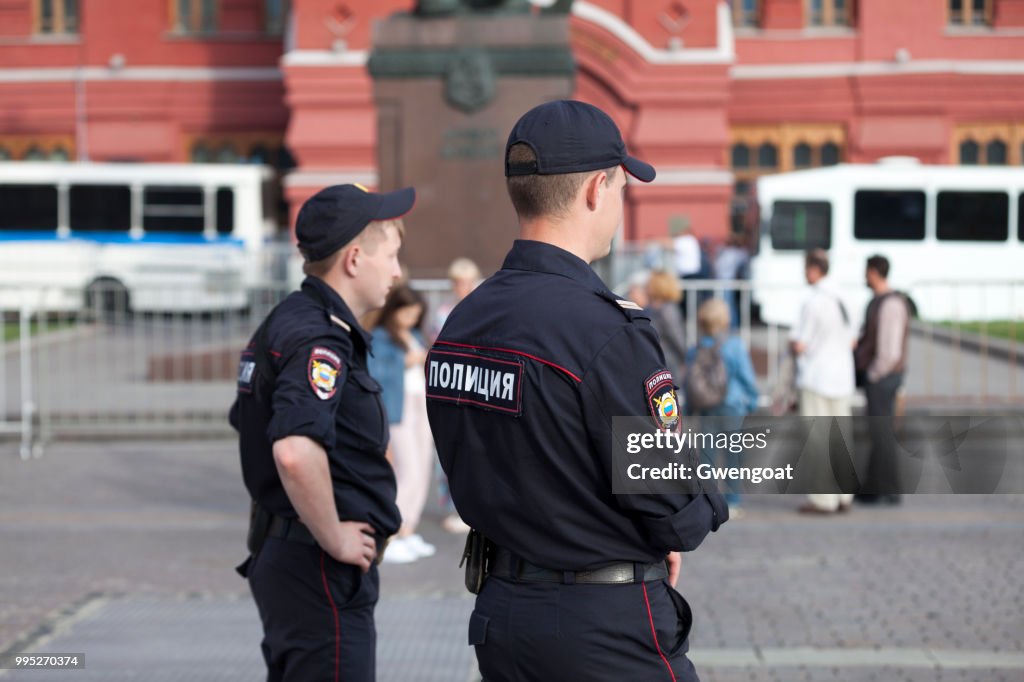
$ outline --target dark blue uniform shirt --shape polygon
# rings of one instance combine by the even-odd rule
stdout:
[[[729,515],[721,495],[612,495],[612,416],[651,415],[651,430],[658,428],[652,408],[674,393],[657,337],[645,312],[609,291],[589,265],[575,255],[546,243],[521,240],[515,243],[501,270],[470,294],[451,314],[427,359],[428,413],[440,460],[449,480],[453,501],[464,520],[497,544],[542,567],[558,570],[583,570],[618,561],[649,563],[662,560],[668,551],[693,549]]]
[[[359,325],[347,305],[333,289],[316,277],[307,277],[300,292],[294,292],[277,307],[266,323],[265,343],[275,380],[263,375],[256,357],[258,331],[242,354],[239,370],[237,399],[231,411],[231,424],[240,432],[240,452],[244,482],[252,498],[272,514],[293,519],[298,515],[287,497],[273,460],[272,443],[288,436],[305,436],[321,444],[327,452],[337,509],[341,519],[369,522],[383,538],[397,531],[401,519],[395,503],[396,485],[392,468],[385,456],[388,440],[388,423],[380,396],[380,387],[366,369],[371,337]]]

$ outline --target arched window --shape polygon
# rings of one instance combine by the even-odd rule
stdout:
[[[49,159],[56,161],[68,161],[70,157],[68,151],[62,146],[57,146],[51,151]]]
[[[200,30],[203,32],[214,32],[217,28],[217,5],[216,0],[201,0],[201,25]]]
[[[778,164],[778,155],[776,146],[770,143],[763,143],[758,150],[758,166],[761,168],[775,168]]]
[[[985,160],[988,165],[1005,165],[1007,162],[1007,145],[1000,140],[993,140],[986,145],[985,152]]]
[[[238,163],[243,159],[233,146],[229,144],[225,144],[217,151],[216,160],[219,163]]]
[[[964,165],[977,165],[979,162],[979,145],[972,140],[966,140],[961,142],[959,147],[960,163]]]
[[[217,21],[218,9],[216,0],[175,0],[171,6],[174,14],[172,18],[172,25],[177,32],[192,34],[203,33],[211,33],[217,31]]]
[[[0,161],[6,161],[12,159],[12,155],[10,151],[6,147],[0,146]]]
[[[78,32],[79,17],[78,0],[37,0],[35,6],[36,14],[35,18],[36,24],[36,32],[44,34],[73,34]]]
[[[760,26],[760,0],[732,0],[732,9],[734,26],[739,27],[756,28]]]
[[[210,151],[204,143],[200,142],[194,144],[191,151],[191,161],[194,163],[209,163],[211,160],[211,156]]]
[[[812,152],[811,147],[808,143],[801,142],[794,147],[794,166],[797,168],[809,168],[812,164]]]
[[[993,16],[993,0],[947,0],[947,20],[950,25],[963,26],[984,26],[991,25]]]
[[[264,17],[265,31],[269,34],[282,34],[286,25],[289,11],[290,0],[264,0]]]
[[[824,166],[837,165],[840,161],[840,150],[839,146],[831,142],[827,142],[821,148],[821,165]]]
[[[750,168],[750,151],[748,146],[741,143],[733,144],[732,151],[732,168]]]
[[[806,0],[805,6],[806,16],[806,24],[813,27],[834,26],[851,26],[852,11],[851,10],[852,0]]]
[[[262,144],[256,144],[251,150],[247,160],[249,163],[256,164],[268,164],[270,159],[270,154],[268,149]]]
[[[47,155],[41,148],[36,145],[32,145],[25,153],[25,160],[34,161],[47,160]]]

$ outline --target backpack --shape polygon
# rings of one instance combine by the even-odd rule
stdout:
[[[723,403],[726,397],[728,385],[728,375],[722,354],[720,341],[716,340],[713,346],[698,346],[695,359],[686,369],[684,389],[688,407],[691,412],[701,411],[715,407]]]

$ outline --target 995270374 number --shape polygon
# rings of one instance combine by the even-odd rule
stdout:
[[[38,654],[16,653],[0,654],[0,669],[26,669],[30,668],[65,669],[84,668],[85,658],[83,653]]]

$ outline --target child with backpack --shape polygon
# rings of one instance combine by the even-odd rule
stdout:
[[[727,303],[720,298],[713,298],[704,302],[698,310],[699,340],[687,352],[683,391],[686,413],[698,416],[725,418],[716,422],[730,432],[739,430],[745,417],[757,408],[758,390],[750,356],[739,337],[730,333],[730,312]],[[732,514],[739,509],[739,494],[734,491],[727,491],[725,495]],[[701,454],[704,461],[714,464],[720,453],[712,449]],[[730,460],[738,459],[736,453],[725,452],[725,457]]]

